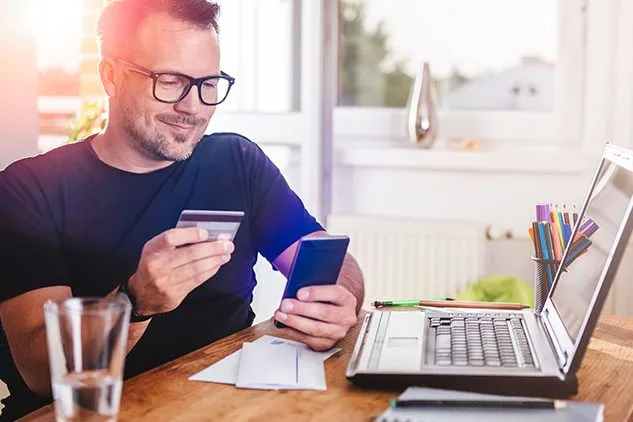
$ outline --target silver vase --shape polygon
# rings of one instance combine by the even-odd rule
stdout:
[[[407,104],[407,132],[409,140],[419,146],[426,148],[430,148],[436,139],[438,122],[437,117],[435,90],[432,81],[428,62],[424,62],[416,74],[409,97]]]

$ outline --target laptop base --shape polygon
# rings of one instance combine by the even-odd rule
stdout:
[[[355,386],[365,389],[396,390],[400,391],[409,386],[420,386],[494,394],[519,396],[544,397],[562,399],[575,395],[578,390],[577,377],[571,376],[564,380],[554,377],[524,377],[516,376],[508,377],[486,376],[472,376],[461,374],[454,375],[396,374],[356,374],[348,378]]]

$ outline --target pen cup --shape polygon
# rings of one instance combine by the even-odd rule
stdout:
[[[555,260],[550,260],[541,258],[537,258],[533,256],[532,259],[535,263],[534,292],[534,310],[536,314],[540,314],[549,292],[550,284],[550,274],[552,282],[561,261]]]

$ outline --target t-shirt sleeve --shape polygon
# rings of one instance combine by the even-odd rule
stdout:
[[[25,165],[15,164],[0,174],[0,302],[34,289],[58,285],[71,285],[63,253],[59,235],[51,216],[50,209],[37,181]]]
[[[252,199],[250,220],[252,227],[252,235],[258,250],[269,262],[273,262],[282,252],[304,235],[324,229],[306,209],[298,195],[292,190],[279,170],[259,147],[251,142],[246,142],[249,144],[243,147],[251,192]]]

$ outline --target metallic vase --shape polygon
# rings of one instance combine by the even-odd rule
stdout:
[[[425,62],[418,71],[414,80],[407,104],[407,131],[409,140],[414,143],[424,148],[428,148],[432,146],[437,136],[437,129],[438,123],[437,116],[435,91],[430,74],[429,64]]]

